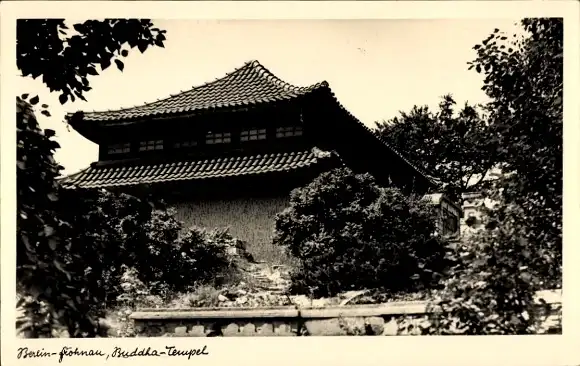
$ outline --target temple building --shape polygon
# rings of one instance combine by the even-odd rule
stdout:
[[[103,188],[139,195],[146,194],[162,199],[177,210],[178,218],[187,224],[211,228],[228,226],[233,235],[254,245],[271,242],[275,215],[286,207],[292,189],[306,184],[322,172],[344,165],[356,172],[369,172],[380,185],[397,187],[409,193],[427,194],[437,191],[435,180],[397,152],[344,108],[336,99],[326,81],[306,87],[293,86],[277,77],[257,61],[251,61],[221,78],[167,98],[132,108],[99,112],[78,112],[67,116],[70,125],[84,137],[99,145],[99,159],[87,168],[62,180],[66,187]],[[458,230],[459,212],[447,210],[441,222],[447,231]],[[438,196],[438,206],[443,201],[453,204]]]

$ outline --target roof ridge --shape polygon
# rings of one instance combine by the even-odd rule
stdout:
[[[130,119],[142,116],[151,116],[163,114],[187,112],[197,110],[201,110],[209,108],[230,107],[292,99],[312,92],[322,87],[327,87],[328,83],[324,81],[306,86],[297,86],[286,81],[276,75],[258,61],[254,59],[246,62],[242,65],[228,72],[222,77],[194,86],[187,90],[179,92],[157,100],[123,108],[97,111],[84,111],[83,119],[98,121],[113,121],[123,119]],[[241,94],[237,94],[230,88],[240,88],[240,82],[252,90],[241,88]],[[211,98],[220,97],[224,100],[212,102]],[[67,118],[81,111],[73,113],[67,113]]]
[[[295,93],[302,93],[314,90],[321,87],[329,87],[328,82],[325,80],[317,82],[316,83],[304,86],[298,86],[294,84],[288,82],[281,78],[271,71],[257,60],[250,61],[252,66],[261,71],[260,76],[264,76],[266,73],[266,80],[271,83],[278,86],[282,87],[285,91],[289,91]]]
[[[88,113],[94,114],[107,113],[112,111],[119,112],[133,109],[139,107],[149,107],[175,97],[186,94],[199,89],[199,88],[222,81],[234,74],[239,72],[254,62],[257,62],[257,60],[251,60],[246,62],[242,65],[229,72],[225,73],[225,75],[221,77],[216,78],[212,81],[206,81],[201,84],[192,86],[190,89],[173,94],[170,93],[167,97],[156,100],[152,102],[146,102],[140,105],[130,107],[126,107],[109,110],[93,111]],[[72,115],[75,113],[68,112],[67,115]]]

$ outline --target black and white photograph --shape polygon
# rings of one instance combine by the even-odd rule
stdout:
[[[2,193],[2,217],[13,215],[14,242],[3,242],[2,278],[7,276],[4,246],[14,246],[16,306],[13,324],[16,339],[59,338],[248,337],[562,335],[563,243],[564,18],[551,16],[369,19],[215,19],[97,16],[84,12],[72,17],[20,17],[15,20],[16,77],[11,89],[1,90],[16,99],[16,117],[1,122],[15,141],[14,212],[5,207],[6,191]],[[19,351],[22,358],[39,356],[29,349]],[[70,350],[70,355],[87,356],[89,351]]]

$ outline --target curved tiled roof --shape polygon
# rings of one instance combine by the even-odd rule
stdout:
[[[332,91],[327,83],[323,87],[327,89],[334,101],[337,105],[348,117],[354,121],[363,129],[368,133],[372,135],[385,146],[396,155],[421,175],[427,179],[430,183],[437,186],[441,183],[434,177],[428,174],[407,158],[397,150],[388,143],[384,138],[367,126],[345,108]]]
[[[59,181],[64,187],[93,188],[106,188],[176,181],[198,180],[268,173],[294,170],[311,166],[318,163],[322,160],[329,159],[333,155],[320,153],[317,149],[303,151],[224,157],[186,161],[158,163],[138,163],[134,165],[94,165],[75,174],[63,178]]]
[[[82,121],[93,121],[105,126],[112,125],[154,117],[168,116],[220,108],[232,108],[269,103],[297,98],[318,90],[324,90],[329,93],[340,109],[361,128],[367,133],[371,134],[396,155],[432,184],[439,185],[435,178],[429,175],[391,146],[382,137],[375,133],[354,116],[339,102],[326,81],[321,82],[307,87],[298,87],[290,84],[280,79],[257,61],[250,61],[234,71],[219,79],[158,101],[140,106],[112,111],[94,112],[83,112]]]
[[[306,87],[298,87],[290,84],[278,78],[257,61],[251,61],[221,78],[216,80],[158,101],[135,107],[111,111],[93,112],[84,112],[83,121],[100,121],[113,124],[117,121],[125,121],[153,116],[159,116],[191,112],[216,108],[223,108],[253,105],[291,99],[304,95],[320,87],[327,85],[326,81]]]

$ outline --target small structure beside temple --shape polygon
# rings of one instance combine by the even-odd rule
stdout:
[[[99,159],[87,168],[62,180],[65,187],[102,188],[161,199],[176,209],[178,218],[187,224],[210,228],[229,227],[231,234],[256,246],[272,241],[275,215],[286,207],[292,189],[306,184],[322,172],[341,166],[347,166],[355,172],[369,172],[380,185],[397,187],[408,193],[425,194],[434,192],[437,187],[433,179],[391,147],[344,108],[336,99],[327,82],[322,82],[306,87],[293,86],[277,77],[257,61],[252,61],[219,79],[158,101],[131,108],[100,112],[78,112],[67,116],[70,125],[84,137],[99,145]],[[443,224],[447,231],[458,230],[459,210],[447,210]],[[453,204],[445,201],[445,208]]]

